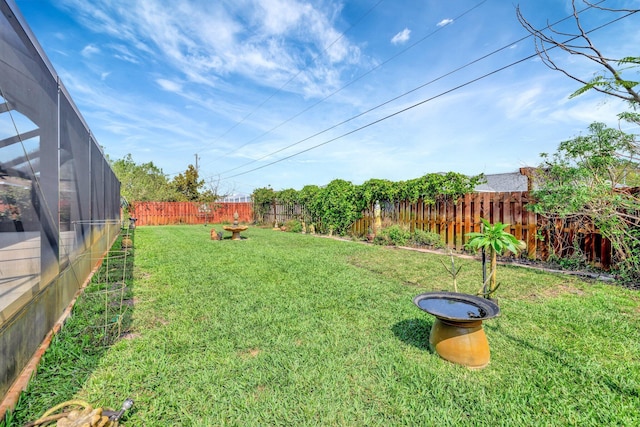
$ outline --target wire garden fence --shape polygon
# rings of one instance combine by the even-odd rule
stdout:
[[[80,298],[82,309],[73,315],[82,316],[86,326],[84,339],[93,345],[110,346],[123,336],[128,330],[131,318],[133,306],[132,292],[134,256],[134,229],[123,228],[115,243],[104,258],[100,267],[94,274],[91,281]]]

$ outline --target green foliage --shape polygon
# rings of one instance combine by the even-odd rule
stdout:
[[[640,125],[640,113],[633,111],[631,112],[625,112],[618,114],[618,118],[622,121],[624,121],[635,124]]]
[[[619,280],[623,283],[630,285],[637,289],[640,278],[640,229],[636,224],[636,226],[627,230],[624,235],[624,238],[628,245],[628,248],[626,252],[627,258],[625,258],[623,262],[620,262],[615,265],[615,271]]]
[[[571,254],[562,256],[562,257],[555,255],[551,255],[547,261],[552,264],[557,264],[560,269],[565,270],[575,271],[586,268],[584,254],[580,251]]]
[[[373,243],[380,245],[401,246],[405,246],[411,238],[411,234],[409,228],[405,225],[395,224],[388,227],[382,229],[376,236]]]
[[[181,199],[175,188],[171,185],[163,171],[151,162],[140,164],[136,164],[133,159],[131,154],[127,154],[124,158],[115,161],[111,163],[111,167],[121,184],[121,195],[129,201],[176,201]]]
[[[486,219],[482,218],[481,219],[485,229],[481,232],[476,232],[468,233],[469,240],[467,244],[468,247],[474,250],[478,250],[483,248],[501,255],[504,252],[508,250],[514,253],[518,253],[519,241],[511,234],[504,230],[510,226],[510,224],[503,224],[499,221],[492,225]]]
[[[213,188],[208,188],[201,191],[199,197],[198,202],[203,202],[212,203],[217,201],[221,198],[220,197]]]
[[[313,185],[305,185],[298,193],[297,198],[299,202],[305,209],[305,221],[309,223],[319,222],[321,214],[316,208],[316,199],[320,193],[320,187]]]
[[[306,205],[311,205],[314,201],[320,191],[319,187],[315,185],[306,185],[298,192],[298,196],[297,198],[301,204]]]
[[[362,213],[363,208],[362,201],[357,197],[356,188],[351,182],[339,179],[332,181],[325,187],[320,190],[313,204],[314,211],[318,213],[321,219],[323,228],[327,231],[332,230],[340,235],[344,234],[354,221],[360,218]]]
[[[336,179],[323,188],[313,185],[306,186],[301,190],[288,189],[276,192],[270,189],[263,199],[259,193],[265,189],[259,189],[254,192],[254,203],[259,216],[267,212],[267,206],[263,200],[269,199],[269,207],[274,202],[286,204],[300,204],[304,206],[305,221],[316,224],[321,232],[331,230],[343,235],[355,220],[360,218],[363,211],[368,208],[372,210],[375,201],[390,202],[406,199],[415,201],[421,197],[428,204],[435,203],[437,197],[450,197],[455,199],[471,191],[484,179],[483,175],[471,177],[456,173],[450,172],[445,174],[428,174],[420,178],[405,182],[394,182],[383,179],[370,179],[361,185],[357,186],[347,181]]]
[[[252,198],[254,206],[254,211],[257,217],[262,220],[263,216],[271,210],[275,201],[275,197],[276,193],[271,187],[264,187],[255,189],[252,194]]]
[[[183,201],[200,201],[200,190],[205,184],[204,180],[199,180],[199,174],[196,168],[192,165],[188,165],[188,167],[184,174],[181,173],[174,177],[172,184]]]
[[[593,90],[618,97],[634,103],[640,102],[635,88],[640,85],[640,81],[625,79],[623,76],[626,71],[632,70],[640,65],[640,57],[626,57],[617,61],[606,59],[597,60],[598,64],[607,66],[593,78],[569,96],[572,98]]]
[[[199,180],[198,172],[193,165],[189,165],[184,174],[180,173],[171,182],[160,168],[156,167],[152,162],[136,164],[131,155],[127,154],[124,158],[111,162],[111,166],[121,185],[121,195],[127,202],[144,201],[190,201],[215,202],[219,198],[214,188],[204,189],[205,181]]]
[[[391,202],[395,201],[398,195],[399,185],[389,180],[383,179],[370,179],[358,187],[359,193],[364,205],[370,207],[377,201],[385,202]]]
[[[589,128],[590,133],[561,143],[553,156],[543,155],[542,172],[536,176],[537,188],[532,194],[535,201],[528,208],[552,220],[570,220],[587,230],[598,230],[605,237],[611,241],[614,251],[615,269],[627,276],[638,278],[640,273],[630,274],[634,271],[640,272],[638,235],[635,231],[640,220],[640,203],[637,192],[625,190],[623,183],[638,176],[638,164],[636,160],[640,154],[635,136],[607,127],[601,123],[594,123]]]
[[[607,127],[601,123],[594,123],[589,127],[590,135],[563,142],[553,157],[543,154],[545,172],[539,175],[538,188],[533,195],[539,199],[531,207],[536,213],[546,216],[551,220],[561,222],[569,220],[585,230],[599,230],[602,235],[610,240],[614,251],[614,267],[620,276],[632,281],[640,280],[640,255],[637,229],[640,222],[640,203],[636,192],[621,189],[625,185],[638,185],[638,143],[635,136]],[[640,56],[620,56],[617,52],[607,55],[592,42],[588,31],[583,30],[576,0],[572,0],[575,29],[571,30],[565,27],[560,31],[548,27],[538,31],[523,17],[518,7],[517,14],[520,23],[534,36],[538,54],[544,63],[553,69],[582,84],[570,97],[575,97],[585,93],[595,91],[627,102],[633,111],[618,114],[620,120],[640,125],[640,99],[638,73]],[[554,47],[566,54],[593,62],[599,69],[591,80],[586,81],[578,74],[562,68],[548,55]],[[597,6],[598,12],[615,14],[640,12],[640,9],[620,9]],[[564,39],[571,36],[572,42],[568,45]],[[563,41],[558,41],[555,37],[561,37]]]
[[[287,204],[294,204],[299,202],[299,197],[298,192],[294,189],[285,189],[275,193],[275,197],[279,202]]]
[[[284,225],[287,232],[297,233],[301,233],[302,231],[302,224],[299,220],[293,219],[287,221]]]
[[[418,178],[399,183],[398,200],[408,200],[414,204],[420,198],[427,204],[434,204],[439,196],[454,199],[473,191],[476,186],[484,181],[484,175],[480,175],[471,177],[461,174],[453,172],[449,172],[445,174],[435,173],[431,173]]]
[[[509,227],[509,224],[504,224],[497,222],[492,225],[488,220],[481,218],[483,229],[481,232],[473,232],[466,235],[470,239],[467,243],[467,247],[474,250],[485,249],[489,253],[491,260],[491,270],[488,278],[489,282],[489,286],[484,283],[481,292],[485,298],[490,297],[498,288],[496,273],[497,273],[497,256],[508,250],[516,254],[520,251],[520,243],[515,237],[505,230]]]
[[[411,235],[410,239],[410,243],[417,246],[425,246],[437,248],[441,248],[445,246],[442,242],[440,234],[432,232],[416,229]]]

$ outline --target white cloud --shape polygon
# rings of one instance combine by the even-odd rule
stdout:
[[[85,114],[92,127],[97,123],[101,129],[105,129],[109,132],[116,135],[115,140],[113,135],[106,135],[98,136],[100,143],[110,149],[117,146],[125,152],[118,153],[116,157],[126,154],[126,150],[138,150],[141,142],[153,140],[164,140],[168,146],[179,150],[186,145],[189,152],[194,149],[193,142],[205,140],[209,134],[200,123],[189,115],[167,105],[157,102],[140,98],[134,94],[125,94],[121,92],[115,92],[108,87],[84,80],[81,75],[64,73],[61,77],[75,101],[81,103],[86,106]],[[121,144],[124,138],[129,144]],[[154,111],[150,116],[149,111]]]
[[[452,23],[453,21],[453,19],[452,19],[446,18],[448,19],[444,19],[437,23],[438,28],[439,27],[442,27]]]
[[[141,62],[136,55],[132,53],[130,49],[126,46],[122,44],[111,44],[107,47],[115,52],[114,57],[121,60],[135,64],[139,64]]]
[[[299,24],[305,15],[314,15],[313,7],[309,4],[302,4],[295,2],[284,0],[264,0],[257,4],[255,19],[261,21],[261,25],[265,32],[272,35],[277,34],[282,34],[288,31],[293,27]],[[316,15],[315,19],[319,18]]]
[[[618,124],[617,114],[626,109],[626,104],[620,100],[612,99],[607,99],[605,103],[602,95],[594,94],[592,96],[574,100],[570,103],[564,104],[562,108],[557,108],[549,114],[549,119],[557,121],[572,124],[580,130],[586,130],[589,125],[594,122],[601,122],[605,123],[609,126],[616,127]]]
[[[406,28],[405,29],[398,33],[391,39],[391,43],[395,45],[399,44],[403,44],[407,42],[410,38],[411,29]]]
[[[134,63],[147,60],[138,58],[142,56],[156,58],[182,74],[189,81],[210,86],[218,78],[234,74],[248,78],[257,85],[281,88],[286,82],[288,91],[305,94],[323,94],[314,87],[334,88],[341,83],[340,75],[342,67],[357,64],[361,57],[359,47],[351,43],[333,24],[339,5],[302,3],[295,0],[242,0],[229,4],[214,2],[180,2],[169,8],[163,0],[151,0],[131,3],[126,0],[89,4],[81,0],[62,0],[69,10],[73,9],[79,20],[93,32],[102,33],[129,46],[129,53],[118,51],[115,57]],[[299,77],[291,81],[292,76]],[[299,74],[304,71],[304,78]]]
[[[178,93],[182,91],[182,85],[179,83],[172,81],[164,79],[156,79],[156,83],[164,90],[171,92],[175,92]]]
[[[76,80],[65,80],[100,142],[118,155],[149,150],[147,157],[170,173],[193,161],[194,151],[202,154],[203,175],[232,175],[301,152],[279,164],[246,174],[247,186],[285,188],[312,183],[323,185],[338,177],[360,182],[373,177],[401,180],[436,171],[453,170],[464,173],[508,171],[535,160],[539,151],[552,151],[557,142],[585,130],[589,122],[614,116],[620,109],[568,97],[578,86],[545,68],[536,58],[450,93],[446,91],[517,59],[516,54],[529,55],[534,49],[532,42],[514,44],[522,30],[512,12],[490,2],[464,17],[455,2],[442,2],[440,10],[431,9],[426,2],[402,1],[402,6],[411,5],[414,17],[422,17],[432,24],[409,31],[405,7],[375,7],[358,22],[359,12],[344,0],[237,0],[231,1],[185,0],[111,0],[105,1],[59,0],[54,4],[82,25],[63,34],[81,36],[67,44],[53,43],[54,51],[64,45],[69,56],[60,68]],[[474,63],[449,76],[443,74],[506,43],[513,49]],[[616,39],[615,46],[631,52],[640,35],[629,22],[624,43]],[[557,54],[559,62],[582,76],[593,71]],[[420,37],[413,52],[390,62],[389,55]],[[456,31],[447,31],[446,39],[424,36],[455,22],[446,16],[456,16]],[[504,154],[484,161],[486,146]],[[396,112],[434,96],[423,105],[390,117]],[[90,61],[76,54],[85,45],[84,55],[94,55]],[[537,0],[521,0],[535,7]],[[385,104],[404,92],[407,96]],[[16,0],[27,5],[33,0]],[[389,120],[376,121],[390,114]]]
[[[505,91],[505,95],[498,100],[499,104],[504,110],[505,116],[509,119],[513,119],[531,113],[531,111],[545,93],[543,89],[540,85],[528,88],[515,88],[513,92]]]
[[[89,57],[95,54],[100,53],[100,49],[94,45],[93,44],[89,44],[83,48],[81,52],[82,56],[87,57]]]

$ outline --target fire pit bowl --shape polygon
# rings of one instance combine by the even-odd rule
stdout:
[[[479,369],[488,365],[490,358],[489,345],[482,326],[482,321],[499,316],[500,310],[497,304],[490,300],[473,295],[450,292],[428,292],[416,296],[413,300],[414,304],[424,311],[436,317],[429,336],[429,344],[431,349],[444,359],[459,364],[475,369]]]

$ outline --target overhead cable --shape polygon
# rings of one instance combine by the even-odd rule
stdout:
[[[299,155],[328,144],[335,141],[355,133],[391,118],[445,95],[460,89],[504,70],[531,59],[537,56],[537,52],[528,56],[475,78],[445,91],[388,115],[357,128],[342,134],[336,137],[282,158],[258,167],[236,174],[224,177],[220,179],[229,179],[256,171]],[[636,10],[599,26],[587,32],[589,34],[636,13]],[[576,36],[565,41],[565,44],[579,38],[581,36]],[[554,46],[549,49],[554,49]]]
[[[224,132],[217,137],[211,144],[226,135],[241,124],[263,106],[276,95],[282,91],[285,87],[299,76],[307,67],[302,67],[298,72],[291,77],[257,106],[253,108],[250,112]],[[355,27],[381,3],[385,0],[379,0],[354,22],[348,29],[344,31],[321,52],[314,56],[310,61],[312,63],[324,54],[339,41],[350,31]],[[239,146],[233,150],[223,155],[224,156],[229,155],[243,146]],[[198,151],[200,153],[205,149]]]
[[[253,142],[267,135],[317,106],[338,93],[395,59],[408,51],[443,29],[447,26],[442,26],[432,31],[408,46],[347,83],[338,89],[332,92],[311,105],[283,121],[277,125],[237,147],[233,150],[223,155],[223,157],[228,155]],[[458,20],[483,4],[488,0],[484,0],[453,18],[453,21]],[[223,174],[237,169],[246,166],[246,164],[221,172]],[[269,155],[272,155],[291,147],[290,145]],[[357,117],[357,116],[336,125],[338,126],[351,120]],[[308,139],[318,135],[317,134],[298,142],[303,142]],[[261,160],[263,158],[249,162],[248,164]]]
[[[388,100],[356,115],[296,142],[256,159],[250,161],[238,166],[219,173],[221,175],[242,168],[279,153],[292,147],[300,144],[358,118],[412,93],[481,61],[500,52],[509,48],[514,45],[533,36],[530,34],[505,45],[489,53],[467,63],[402,94]],[[250,141],[251,142],[263,136],[321,103],[329,97],[352,84],[355,80],[350,82],[337,91],[328,96],[277,126]],[[574,17],[570,15],[549,25],[549,27],[554,26]],[[593,6],[589,6],[578,12],[581,13]],[[385,61],[385,63],[396,57],[396,55]],[[357,78],[363,78],[367,73]],[[459,16],[462,16],[470,11],[470,10]],[[416,45],[419,41],[413,44],[412,46]],[[406,51],[406,49],[401,52],[398,55]],[[601,0],[598,4],[606,0]],[[421,41],[429,36],[425,36]]]

